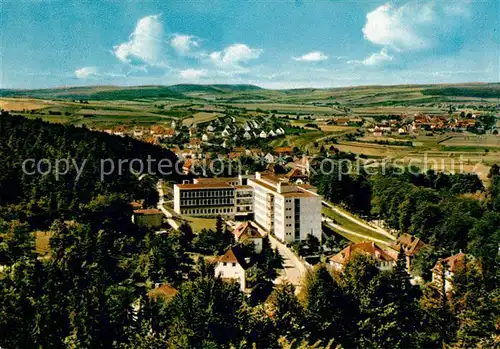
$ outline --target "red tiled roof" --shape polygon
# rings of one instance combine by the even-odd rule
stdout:
[[[279,147],[275,149],[275,152],[279,154],[282,153],[291,153],[293,151],[292,148],[293,147]]]
[[[178,291],[170,285],[168,284],[164,284],[156,288],[152,289],[147,293],[149,297],[156,301],[159,297],[160,298],[167,301],[172,299],[176,295]]]
[[[236,227],[233,231],[233,233],[238,240],[242,239],[251,238],[263,238],[262,234],[260,230],[254,223],[250,221],[245,221],[247,222],[243,222]]]
[[[364,242],[362,243],[352,244],[343,249],[342,251],[335,255],[330,258],[331,261],[344,265],[346,264],[355,253],[364,253],[381,260],[390,261],[395,261],[395,259],[384,251],[376,246],[374,242]]]
[[[459,253],[451,256],[447,258],[441,259],[437,262],[433,269],[437,267],[438,265],[447,264],[448,269],[449,271],[454,273],[456,270],[464,265],[465,256],[466,255],[462,252]]]
[[[402,247],[405,251],[408,256],[411,256],[416,254],[426,245],[420,239],[409,234],[405,233],[403,233],[397,240],[395,244],[395,246],[398,250]]]
[[[135,201],[134,202],[130,202],[130,205],[133,207],[131,208],[137,209],[141,209],[142,207],[142,203]]]
[[[288,178],[299,178],[308,177],[304,175],[301,170],[297,169],[298,168],[294,168],[288,172],[285,176]]]
[[[218,262],[227,263],[236,263],[240,264],[243,269],[248,269],[249,265],[246,261],[242,249],[238,246],[233,246],[222,255],[218,260]]]
[[[191,160],[189,159],[187,159],[184,163],[183,168],[189,169],[190,168],[191,168],[193,164]]]

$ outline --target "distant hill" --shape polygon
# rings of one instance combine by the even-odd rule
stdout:
[[[61,88],[39,89],[24,90],[8,89],[0,89],[0,97],[29,97],[49,99],[72,99],[79,100],[83,99],[94,100],[131,100],[136,99],[167,98],[182,99],[189,98],[189,93],[197,93],[220,94],[263,90],[262,88],[252,85],[221,85],[219,84],[213,85],[180,84],[171,86],[138,86],[130,87],[108,86],[75,87]]]
[[[201,85],[197,84],[180,84],[169,86],[156,85],[127,87],[119,86],[94,86],[21,90],[11,89],[0,89],[0,97],[29,97],[45,99],[104,100],[128,100],[169,98],[176,99],[190,99],[210,97],[230,102],[246,100],[273,100],[284,99],[297,102],[333,97],[337,98],[343,95],[364,94],[368,97],[379,97],[383,94],[393,94],[397,92],[416,93],[421,97],[429,98],[433,96],[442,97],[500,98],[500,83],[464,83],[462,84],[391,85],[383,86],[359,86],[332,88],[306,88],[275,90],[268,90],[255,85],[241,84],[232,85],[218,84]],[[394,100],[399,100],[394,95]]]
[[[179,84],[168,87],[173,91],[184,93],[212,93],[217,94],[226,93],[243,92],[264,90],[263,88],[253,85],[247,85],[243,84],[237,85],[233,85],[215,84],[209,85],[187,84]]]

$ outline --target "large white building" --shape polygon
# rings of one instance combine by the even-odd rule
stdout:
[[[312,191],[306,189],[299,185],[284,181],[272,176],[264,176],[257,173],[255,179],[248,179],[248,185],[254,188],[254,202],[253,209],[255,222],[282,241],[289,243],[306,239],[308,234],[313,235],[321,241],[322,230],[321,223],[321,197]]]
[[[216,215],[229,216],[247,216],[253,212],[253,188],[245,184],[247,179],[243,176],[238,177],[222,178],[205,178],[195,179],[193,183],[174,185],[174,211],[179,214],[194,216],[212,216]]]
[[[256,173],[254,177],[244,176],[229,178],[199,179],[190,184],[179,184],[174,186],[174,211],[181,215],[204,216],[223,215],[237,217],[254,216],[254,221],[267,232],[272,234],[282,241],[289,243],[306,239],[309,233],[321,240],[322,231],[321,224],[321,197],[315,193],[315,187],[298,185],[271,175],[263,175]]]

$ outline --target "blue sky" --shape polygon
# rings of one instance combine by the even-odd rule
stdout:
[[[35,88],[84,85],[128,85],[192,83],[249,83],[271,88],[328,87],[374,84],[438,83],[444,82],[500,81],[500,5],[498,0],[425,0],[419,1],[323,0],[244,0],[178,0],[161,1],[135,0],[1,0],[0,5],[0,87],[5,88]]]

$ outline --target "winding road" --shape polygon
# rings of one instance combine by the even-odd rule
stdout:
[[[157,183],[156,187],[159,195],[159,200],[157,206],[158,209],[163,212],[167,219],[167,221],[171,227],[178,231],[179,228],[179,224],[173,220],[173,216],[169,211],[165,209],[164,205],[165,201],[164,197],[164,193],[162,185],[164,183],[160,179]]]

